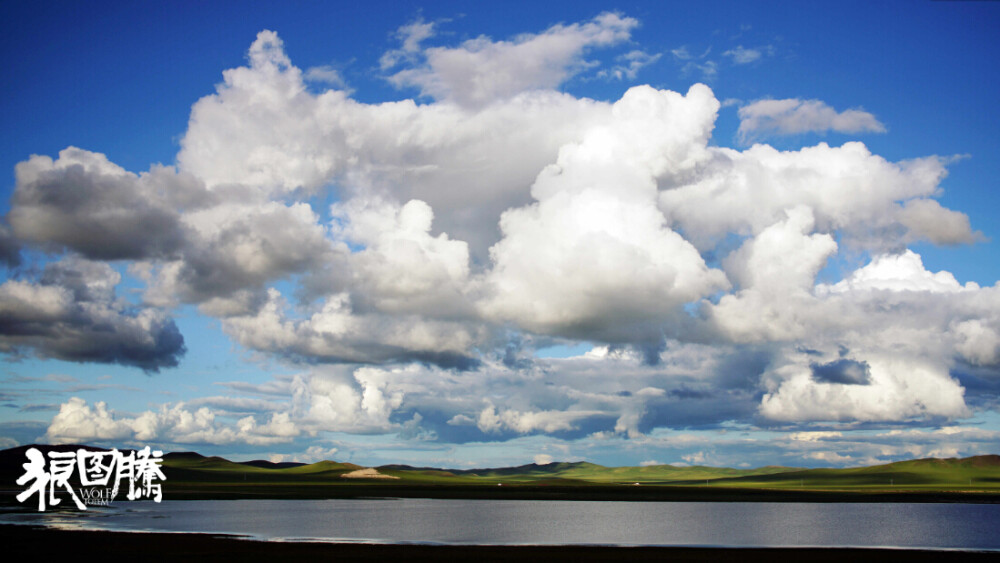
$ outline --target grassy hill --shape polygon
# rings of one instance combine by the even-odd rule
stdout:
[[[723,478],[770,474],[796,470],[792,468],[772,466],[747,470],[701,466],[681,467],[666,465],[635,467],[607,467],[587,462],[558,462],[544,465],[530,464],[516,467],[493,469],[451,470],[456,474],[483,481],[502,481],[523,483],[543,479],[560,479],[608,484],[616,483],[623,484],[641,483],[650,484],[667,484],[682,481],[703,481]]]
[[[866,490],[986,490],[1000,492],[1000,455],[986,455],[960,459],[920,459],[867,467],[842,469],[814,469],[783,472],[768,475],[746,476],[719,479],[711,483],[716,486],[770,488],[803,488],[837,490],[843,489]]]
[[[167,479],[163,484],[165,498],[325,498],[371,496],[422,496],[468,498],[578,498],[644,500],[849,500],[937,500],[991,502],[1000,501],[1000,455],[989,455],[958,459],[920,459],[867,467],[839,469],[809,469],[773,466],[750,469],[661,465],[637,467],[607,467],[587,462],[566,462],[465,470],[389,465],[374,468],[379,474],[396,479],[356,478],[348,474],[363,468],[355,464],[325,461],[308,464],[261,461],[234,462],[220,457],[206,457],[191,451],[164,454],[162,468]],[[0,471],[8,492],[14,492],[13,481],[21,474],[27,446],[0,451]],[[36,446],[42,450],[74,451],[85,446]]]
[[[199,483],[266,483],[273,484],[280,483],[294,485],[325,483],[341,475],[362,468],[355,464],[324,461],[308,464],[295,463],[279,464],[257,460],[246,462],[233,462],[217,456],[208,457],[192,452],[181,452],[164,454],[162,467],[168,482]]]
[[[574,486],[623,485],[746,488],[778,490],[847,490],[866,491],[921,490],[981,490],[1000,492],[1000,456],[993,455],[958,459],[921,459],[868,467],[839,469],[810,469],[770,466],[753,469],[738,469],[701,466],[679,467],[668,465],[636,467],[607,467],[587,462],[560,462],[543,465],[529,464],[515,467],[462,470],[398,465],[385,465],[376,468],[380,473],[398,478],[391,485],[443,485]],[[194,457],[190,454],[167,454],[164,458],[165,474],[175,482],[235,482],[280,483],[308,485],[348,486],[370,480],[347,481],[339,477],[361,467],[353,464],[328,461],[287,467],[263,466],[257,462],[233,462],[217,457]]]

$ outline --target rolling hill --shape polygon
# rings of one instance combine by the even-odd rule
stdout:
[[[950,499],[962,502],[971,495],[977,495],[977,502],[1000,502],[1000,455],[987,455],[958,459],[919,459],[866,467],[810,469],[772,466],[750,469],[661,465],[634,467],[607,467],[583,461],[534,464],[503,468],[457,469],[387,465],[371,468],[333,461],[310,463],[254,461],[238,462],[215,456],[207,457],[194,452],[176,452],[163,455],[164,493],[167,498],[324,498],[369,496],[432,496],[476,498],[520,493],[519,498],[628,498],[636,500],[722,500],[736,496],[749,499],[801,498],[805,492],[831,501],[853,494],[858,501],[876,495],[890,495],[889,500],[900,500],[899,495],[951,495]],[[7,492],[21,473],[27,446],[0,451],[0,472]],[[62,446],[33,446],[43,451],[74,451],[84,446]]]

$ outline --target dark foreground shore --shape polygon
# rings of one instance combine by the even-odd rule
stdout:
[[[893,549],[785,548],[739,548],[612,547],[594,546],[446,546],[260,542],[225,536],[197,534],[139,533],[56,530],[31,526],[0,525],[0,536],[6,561],[79,560],[86,554],[123,560],[158,561],[278,561],[290,558],[308,557],[331,561],[387,561],[398,560],[410,562],[436,561],[517,562],[535,561],[583,563],[601,561],[765,561],[769,562],[794,561],[842,562],[846,560],[877,560],[881,562],[910,562],[937,561],[942,558],[979,561],[996,560],[997,552],[928,551]]]
[[[407,498],[521,500],[550,500],[692,502],[799,502],[822,503],[832,502],[885,503],[1000,503],[1000,492],[982,490],[962,491],[932,490],[808,490],[664,485],[624,486],[617,484],[597,484],[575,485],[516,484],[508,486],[374,483],[326,484],[320,486],[272,484],[201,484],[164,482],[164,498],[175,500],[287,499],[371,498],[376,497]],[[10,498],[17,493],[9,491]]]

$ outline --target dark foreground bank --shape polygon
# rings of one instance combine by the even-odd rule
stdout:
[[[166,561],[277,561],[289,558],[307,557],[346,561],[370,561],[403,560],[410,562],[435,561],[517,562],[536,561],[582,563],[600,561],[766,561],[770,562],[795,561],[842,562],[846,560],[877,560],[881,562],[909,562],[938,561],[943,555],[951,559],[995,561],[998,554],[994,552],[927,551],[894,549],[786,548],[740,548],[611,547],[595,546],[445,546],[259,542],[234,537],[199,534],[137,533],[56,530],[31,526],[0,525],[0,539],[3,543],[6,561],[37,561],[55,559],[78,560],[82,555],[111,556],[119,560]]]
[[[709,502],[914,503],[1000,503],[1000,493],[994,491],[900,490],[807,490],[663,485],[626,486],[619,484],[553,485],[533,483],[498,486],[490,485],[462,485],[373,483],[327,484],[315,486],[290,485],[193,484],[192,483],[164,483],[163,497],[173,500],[294,499],[405,498],[519,500],[641,501],[646,502]],[[12,498],[16,491],[1,493]]]

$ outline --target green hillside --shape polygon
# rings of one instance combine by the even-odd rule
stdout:
[[[587,462],[560,462],[543,465],[531,464],[514,467],[463,470],[387,465],[376,468],[379,473],[393,478],[392,485],[546,485],[643,485],[778,489],[881,490],[977,490],[1000,491],[1000,456],[992,455],[958,459],[921,459],[868,467],[839,469],[808,469],[773,466],[751,469],[738,469],[701,466],[680,467],[668,465],[633,467],[607,467]],[[339,486],[389,480],[372,478],[346,479],[340,477],[362,467],[353,464],[325,461],[304,465],[281,466],[256,462],[233,462],[217,457],[205,457],[192,453],[166,454],[164,462],[165,473],[173,483],[223,482],[238,483],[274,483]]]
[[[989,455],[958,459],[920,459],[867,467],[810,469],[771,466],[752,469],[660,465],[636,467],[607,467],[587,462],[565,462],[467,470],[389,465],[366,469],[354,464],[326,461],[309,464],[260,461],[236,462],[219,457],[206,457],[191,451],[164,454],[162,468],[166,478],[162,486],[165,498],[350,498],[370,496],[413,496],[447,498],[528,498],[551,499],[701,500],[925,501],[974,502],[1000,502],[1000,455]],[[20,475],[27,445],[0,452],[0,472],[10,484]],[[70,452],[82,446],[35,446],[42,450],[57,449]]]
[[[725,478],[710,482],[714,486],[794,489],[799,488],[841,490],[980,490],[1000,492],[1000,455],[988,455],[959,459],[921,459],[860,468],[799,470],[766,475]]]
[[[285,466],[274,464],[263,466],[259,461],[249,462],[233,462],[217,456],[205,457],[193,452],[181,452],[164,455],[162,467],[168,482],[193,483],[284,483],[291,484],[324,483],[341,475],[362,468],[358,465],[329,461],[322,461],[311,464],[292,464]]]
[[[531,464],[517,467],[494,469],[480,469],[457,471],[455,473],[482,481],[530,482],[540,479],[560,479],[608,484],[615,483],[656,483],[665,484],[681,481],[701,481],[732,477],[760,475],[792,471],[796,468],[770,466],[761,468],[744,470],[701,466],[681,467],[666,465],[635,467],[607,467],[587,462],[562,462],[543,465]]]

